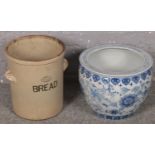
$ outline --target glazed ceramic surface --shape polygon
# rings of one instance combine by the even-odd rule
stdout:
[[[152,70],[153,62],[151,57],[145,52],[141,50],[128,47],[118,46],[109,46],[103,45],[98,47],[97,47],[84,51],[80,56],[79,80],[83,91],[85,95],[86,100],[93,110],[99,115],[105,118],[112,119],[120,119],[125,118],[134,113],[145,99],[147,97],[151,84],[152,74]]]

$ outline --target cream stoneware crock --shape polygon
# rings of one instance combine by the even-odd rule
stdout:
[[[150,55],[146,52],[140,49],[135,48],[121,45],[102,45],[100,46],[85,50],[80,56],[79,80],[87,102],[90,106],[97,114],[99,116],[109,119],[114,119],[114,120],[126,118],[134,113],[140,106],[148,95],[151,84],[152,74],[153,61]]]
[[[37,120],[46,119],[54,116],[58,114],[61,110],[63,106],[63,71],[67,68],[68,64],[66,59],[64,59],[64,44],[60,41],[50,36],[33,35],[29,36],[22,37],[12,41],[6,48],[6,55],[8,62],[8,69],[5,75],[7,79],[11,82],[11,89],[13,109],[16,114],[24,118],[33,120]]]

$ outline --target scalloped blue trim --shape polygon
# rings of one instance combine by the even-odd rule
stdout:
[[[140,74],[135,75],[127,77],[103,77],[96,74],[91,73],[91,72],[81,65],[80,66],[80,74],[83,75],[83,73],[86,77],[88,79],[92,78],[94,82],[98,82],[100,79],[105,78],[109,78],[110,80],[108,82],[114,85],[118,85],[121,82],[124,86],[125,84],[125,86],[130,84],[133,83],[137,84],[141,81],[139,80],[145,81],[147,77],[147,76],[151,76],[152,72],[152,67],[150,68],[146,71]]]

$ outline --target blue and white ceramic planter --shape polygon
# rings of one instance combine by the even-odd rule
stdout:
[[[151,57],[145,52],[141,50],[127,47],[119,46],[109,46],[104,45],[97,47],[84,51],[80,56],[79,80],[87,102],[90,106],[99,116],[110,119],[122,119],[127,117],[135,112],[148,95],[149,89],[151,85],[152,74],[152,70],[153,62]],[[131,64],[127,64],[123,59],[130,59]],[[98,65],[102,65],[102,61],[107,61],[104,65],[105,67],[98,67]],[[113,60],[108,60],[108,55]],[[105,50],[110,50],[105,52],[109,54],[104,54]],[[128,65],[132,65],[128,67],[122,67]],[[133,63],[131,60],[138,61]],[[93,58],[96,62],[92,62]],[[114,68],[110,66],[114,64]],[[122,66],[118,63],[121,62]],[[120,54],[120,60],[118,59]],[[115,58],[118,58],[115,62]],[[111,52],[110,56],[109,52]],[[99,60],[101,57],[101,61]],[[101,69],[103,68],[103,72]]]

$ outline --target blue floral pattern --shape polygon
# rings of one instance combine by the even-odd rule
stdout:
[[[105,78],[102,78],[103,85],[104,84],[108,84],[109,82],[110,81]]]
[[[111,81],[114,85],[116,85],[120,83],[120,79],[116,78],[112,78]]]
[[[84,74],[84,67],[81,67],[80,71],[82,71],[79,73]]]
[[[150,68],[147,72],[148,75],[151,75],[151,71]]]
[[[143,73],[142,72],[141,77],[144,81],[145,80],[147,76],[148,71]]]
[[[91,77],[91,73],[90,72],[86,70],[85,72],[86,76],[86,78],[90,78]]]
[[[121,99],[121,104],[123,107],[127,107],[132,106],[135,102],[136,96],[134,95],[127,95],[129,96],[125,96],[125,97]]]
[[[134,76],[133,78],[132,76],[132,81],[136,84],[139,82],[140,78],[140,76]]]
[[[94,82],[96,82],[100,80],[100,76],[95,74],[94,73],[93,78]]]
[[[144,100],[148,94],[151,83],[152,75],[152,68],[149,69],[143,73],[137,74],[132,76],[124,77],[105,77],[102,75],[94,73],[88,70],[82,66],[80,64],[79,73],[79,80],[85,96],[87,102],[91,107],[99,116],[103,116],[105,118],[117,120],[117,119],[121,119],[126,118],[134,113],[136,110]]]
[[[122,78],[122,82],[124,85],[128,85],[130,82],[130,78],[124,78],[123,80]]]

